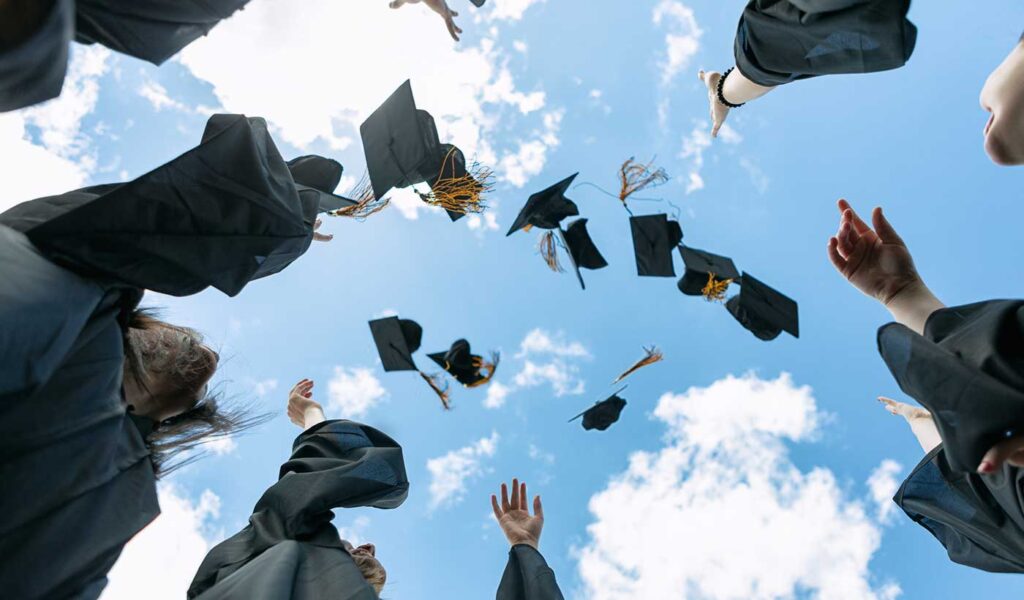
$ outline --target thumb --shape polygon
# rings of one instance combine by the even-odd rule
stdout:
[[[983,474],[992,473],[1000,469],[1009,457],[1022,449],[1022,442],[1020,438],[1015,438],[1002,441],[991,448],[986,452],[977,468],[977,472]]]
[[[872,213],[872,220],[875,231],[883,243],[900,245],[905,247],[905,244],[894,228],[885,216],[881,207],[876,207]]]

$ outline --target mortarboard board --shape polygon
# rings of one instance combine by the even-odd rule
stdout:
[[[695,296],[703,296],[710,300],[718,300],[723,299],[729,282],[738,279],[740,275],[732,259],[701,250],[680,246],[679,251],[685,266],[684,274],[678,282],[678,288],[683,294]]]
[[[576,274],[582,288],[586,288],[579,269],[583,268],[594,270],[606,267],[608,264],[595,245],[586,228],[587,218],[581,218],[573,221],[562,234]]]
[[[798,307],[796,302],[748,274],[744,273],[741,279],[741,290],[739,294],[729,299],[725,305],[728,311],[747,329],[760,339],[769,341],[777,337],[781,331],[786,331],[794,337],[799,338]]]
[[[518,230],[533,227],[541,229],[556,229],[566,217],[579,215],[578,208],[573,201],[565,197],[565,193],[578,174],[578,172],[541,191],[531,195],[515,219],[507,234],[510,235]]]
[[[672,252],[681,242],[683,234],[678,221],[669,220],[666,214],[652,214],[654,215],[634,216],[630,217],[630,222],[638,276],[674,277],[675,273],[672,256]]]
[[[420,183],[427,183],[431,189],[430,193],[416,192],[424,202],[447,209],[450,213],[481,212],[485,209],[480,196],[491,189],[492,172],[488,169],[475,165],[468,169],[461,151],[452,145],[440,143],[433,117],[427,111],[416,108],[410,81],[406,81],[360,125],[360,132],[374,197],[381,198],[391,189],[411,186]]]
[[[448,351],[428,354],[430,358],[459,382],[466,387],[476,387],[486,384],[494,375],[499,359],[497,353],[493,354],[490,363],[481,356],[472,354],[469,342],[464,339],[460,339],[453,343]]]
[[[357,201],[335,194],[334,191],[339,184],[343,171],[342,165],[335,160],[315,155],[304,155],[291,160],[286,163],[298,190],[300,194],[313,194],[317,198],[318,212],[332,212],[341,210],[358,205]]]
[[[370,321],[369,324],[374,341],[385,372],[400,371],[416,371],[440,399],[445,410],[450,408],[447,388],[437,375],[431,376],[418,369],[412,355],[420,348],[422,337],[422,327],[414,321],[393,316]]]
[[[582,425],[585,430],[589,430],[596,429],[602,432],[618,420],[621,413],[627,403],[625,399],[621,398],[618,394],[626,388],[623,387],[605,400],[599,402],[590,408],[569,420],[571,422],[581,417],[583,418]]]
[[[483,6],[486,0],[471,0],[472,3],[478,8]]]

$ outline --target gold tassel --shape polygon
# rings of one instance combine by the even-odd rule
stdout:
[[[619,174],[620,184],[619,199],[625,205],[629,196],[648,187],[655,187],[666,183],[669,179],[666,171],[662,167],[652,170],[653,160],[646,164],[638,163],[631,157],[621,165]]]
[[[481,213],[487,208],[482,196],[493,189],[495,176],[492,170],[475,162],[467,165],[465,176],[455,177],[454,147],[445,156],[437,179],[431,185],[431,192],[420,194],[421,199],[428,204],[441,207],[449,211],[463,214],[474,213]]]
[[[702,290],[702,294],[706,300],[710,302],[717,301],[724,301],[729,286],[733,281],[733,279],[717,280],[714,273],[709,273],[707,283]]]
[[[487,383],[491,380],[495,373],[500,360],[500,354],[497,352],[492,352],[490,362],[486,361],[481,357],[477,357],[473,359],[473,366],[478,369],[478,372],[486,373],[482,379],[474,383],[466,385],[467,388],[473,388],[481,386]]]
[[[384,209],[389,204],[390,200],[387,196],[379,200],[375,196],[368,176],[364,173],[362,177],[353,189],[347,195],[358,203],[327,213],[331,216],[347,217],[362,220]]]
[[[547,265],[552,271],[560,273],[564,272],[558,257],[558,245],[553,231],[548,231],[541,236],[538,248],[540,253]]]
[[[663,353],[655,346],[651,346],[650,348],[644,347],[645,356],[634,364],[628,369],[617,377],[612,383],[615,384],[627,377],[636,371],[648,365],[661,361],[663,358]]]
[[[448,390],[448,385],[441,374],[428,375],[418,370],[419,375],[430,387],[440,399],[445,410],[450,410],[450,394]]]

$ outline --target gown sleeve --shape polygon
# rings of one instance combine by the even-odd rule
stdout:
[[[526,544],[517,544],[510,549],[509,558],[497,591],[496,600],[562,600],[563,596],[557,584],[553,570],[549,568],[545,560],[538,550]]]
[[[74,0],[57,0],[52,1],[37,30],[21,42],[9,48],[0,48],[0,113],[23,108],[60,96],[67,67],[69,47],[74,25]],[[39,0],[41,4],[47,4],[46,0]]]
[[[249,0],[213,0],[193,1],[166,0],[77,0],[77,9],[75,39],[81,43],[98,43],[111,49],[159,65],[197,39],[205,35],[218,23],[246,5]]]
[[[199,146],[128,183],[97,186],[20,204],[0,216],[0,221],[19,229],[52,260],[87,277],[103,277],[131,286],[177,296],[191,295],[211,285],[233,297],[251,280],[279,272],[307,250],[311,242],[318,205],[317,194],[300,194],[285,163],[274,144],[263,119],[232,115],[213,115]]]
[[[408,493],[408,481],[401,447],[392,439],[374,428],[350,421],[336,420],[323,422],[301,434],[294,442],[291,458],[281,466],[279,480],[266,491],[257,503],[246,527],[211,550],[202,563],[189,589],[188,597],[193,598],[237,570],[275,544],[290,540],[299,540],[319,545],[341,547],[340,538],[330,522],[333,517],[332,509],[356,507],[396,508],[404,502]]]
[[[1021,490],[1024,473],[1018,468],[1007,463],[1001,471],[990,475],[981,475],[971,472],[957,472],[950,468],[944,448],[940,445],[923,459],[902,484],[893,500],[914,521],[930,532],[945,548],[949,557],[953,562],[990,572],[1005,573],[1024,573],[1024,515],[1022,511]]]
[[[1024,300],[994,300],[935,311],[926,322],[924,335],[920,335],[899,324],[891,323],[880,328],[878,335],[879,351],[902,390],[927,408],[932,414],[941,437],[949,467],[956,471],[973,472],[989,448],[1009,436],[1024,435]]]
[[[797,80],[821,75],[876,72],[898,68],[904,65],[912,54],[916,41],[916,28],[906,17],[911,0],[750,0],[738,24],[734,47],[736,66],[751,81],[764,86],[778,86]]]

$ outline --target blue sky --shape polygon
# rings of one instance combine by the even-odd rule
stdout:
[[[173,477],[163,491],[165,515],[128,550],[106,597],[137,597],[158,555],[170,597],[180,597],[205,547],[240,528],[299,432],[283,414],[288,388],[304,376],[317,381],[317,395],[333,418],[364,403],[363,419],[403,443],[412,486],[407,504],[395,511],[341,510],[335,523],[358,539],[373,541],[390,574],[386,598],[488,598],[498,582],[508,546],[489,518],[489,496],[503,479],[521,476],[544,498],[547,521],[541,547],[568,597],[753,597],[946,598],[1011,596],[1024,591],[1022,580],[954,566],[927,533],[898,514],[883,517],[866,480],[885,462],[877,488],[885,491],[885,474],[904,476],[922,455],[908,429],[874,402],[878,394],[901,397],[874,349],[874,332],[887,315],[835,275],[824,252],[840,196],[864,210],[881,203],[912,250],[925,281],[948,304],[1022,294],[1018,279],[1021,170],[995,167],[982,152],[980,86],[1019,37],[1024,8],[1014,3],[914,5],[910,16],[919,28],[918,49],[905,69],[881,74],[824,78],[796,83],[729,115],[730,135],[708,144],[707,100],[695,72],[730,66],[733,31],[743,3],[701,0],[580,3],[534,0],[491,0],[482,11],[452,0],[466,34],[456,46],[433,15],[414,5],[391,14],[380,0],[353,5],[311,1],[293,14],[268,0],[259,0],[161,69],[128,58],[79,47],[67,93],[57,104],[0,118],[0,137],[14,191],[3,205],[78,185],[135,177],[197,144],[210,109],[267,117],[286,158],[311,151],[331,155],[355,178],[365,167],[355,125],[408,76],[421,107],[436,115],[442,134],[496,168],[499,176],[491,216],[468,226],[403,200],[363,223],[330,219],[323,228],[336,235],[278,275],[256,282],[232,300],[212,290],[188,299],[150,298],[170,319],[203,330],[226,359],[217,380],[226,392],[280,416]],[[646,195],[676,204],[687,244],[732,256],[738,266],[800,301],[801,338],[761,342],[739,327],[721,307],[679,295],[672,280],[635,276],[627,216],[616,201],[585,185],[571,192],[610,268],[585,273],[588,289],[546,270],[535,250],[535,234],[503,235],[528,194],[579,170],[578,180],[613,190],[618,164],[630,156],[656,159],[674,179]],[[366,322],[390,310],[423,324],[425,352],[441,351],[459,336],[504,355],[495,380],[510,390],[501,407],[487,407],[487,391],[455,389],[454,410],[446,414],[414,374],[381,372]],[[607,432],[586,432],[565,420],[613,390],[607,383],[654,343],[667,359],[630,377],[624,418]],[[729,513],[742,490],[766,512],[761,526],[742,527],[742,513]],[[646,460],[679,478],[659,488]],[[635,213],[673,211],[665,202],[636,202]],[[715,567],[752,586],[737,592]]]

